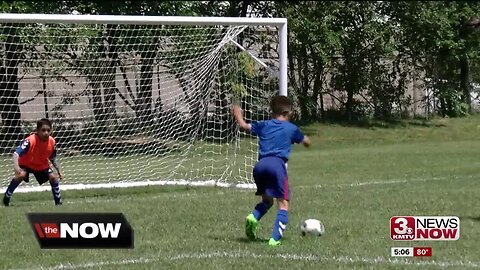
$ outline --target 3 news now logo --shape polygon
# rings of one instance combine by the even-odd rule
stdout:
[[[27,217],[31,225],[35,235],[42,249],[55,249],[70,248],[74,249],[87,248],[134,248],[134,235],[133,230],[123,214],[119,213],[28,213]]]
[[[425,240],[458,240],[460,237],[460,219],[455,216],[395,216],[390,219],[390,232],[392,240],[404,241]]]

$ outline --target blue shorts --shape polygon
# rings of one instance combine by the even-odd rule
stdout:
[[[256,164],[253,170],[253,175],[257,189],[256,195],[261,195],[265,194],[272,197],[276,198],[280,198],[288,200],[290,195],[288,182],[288,178],[287,171],[285,163],[283,159],[276,157],[272,156],[270,157],[265,157],[259,160]]]

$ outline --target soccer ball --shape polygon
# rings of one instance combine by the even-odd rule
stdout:
[[[303,236],[308,235],[318,236],[322,236],[325,232],[325,230],[324,226],[320,220],[314,219],[307,219],[301,224],[300,228]]]

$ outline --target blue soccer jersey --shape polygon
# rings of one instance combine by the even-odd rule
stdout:
[[[259,137],[259,159],[270,156],[275,156],[280,158],[287,162],[289,158],[291,150],[291,145],[294,143],[300,143],[304,140],[304,135],[297,126],[288,121],[284,121],[273,119],[269,120],[263,121],[255,121],[251,123],[251,134]]]

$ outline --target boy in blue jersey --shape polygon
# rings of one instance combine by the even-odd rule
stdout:
[[[246,217],[246,234],[249,239],[255,239],[258,223],[262,217],[266,214],[273,204],[274,199],[277,201],[278,209],[277,215],[269,242],[270,246],[278,246],[288,223],[288,215],[290,194],[288,183],[288,177],[286,165],[291,151],[291,145],[294,143],[301,143],[306,147],[311,145],[310,139],[302,133],[298,127],[288,121],[291,114],[291,101],[285,96],[274,96],[271,101],[272,119],[264,121],[255,121],[249,124],[244,121],[241,108],[237,105],[233,105],[232,109],[232,113],[241,128],[251,132],[251,134],[259,138],[258,160],[253,170],[253,175],[257,188],[256,195],[262,196],[262,201],[256,205],[254,211]]]

